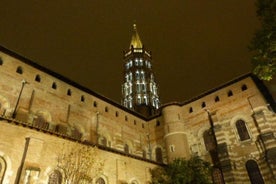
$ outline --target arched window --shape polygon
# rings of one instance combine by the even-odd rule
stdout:
[[[100,179],[99,177],[96,181],[96,184],[105,184],[105,180],[104,179],[100,177]]]
[[[206,107],[206,103],[204,102],[202,102],[201,106],[202,108]]]
[[[40,75],[36,75],[35,80],[36,82],[40,82],[41,80],[41,79]]]
[[[218,96],[215,97],[215,102],[219,102],[220,100]]]
[[[213,183],[216,184],[224,184],[224,181],[222,173],[220,169],[218,168],[213,168],[212,179],[213,179]]]
[[[23,74],[23,70],[21,66],[17,67],[17,68],[16,72],[20,74]]]
[[[242,90],[243,91],[247,90],[247,85],[244,84],[244,86],[243,84],[241,88]]]
[[[209,151],[214,150],[216,145],[215,144],[215,139],[213,133],[212,134],[211,130],[207,130],[203,133],[203,137],[206,150]]]
[[[52,83],[52,88],[55,89],[57,89],[57,86],[55,82]]]
[[[124,146],[124,151],[125,153],[129,153],[129,147],[126,143]]]
[[[261,174],[257,163],[255,162],[257,161],[252,160],[248,160],[246,163],[246,167],[250,181],[253,184],[264,184],[264,182]]]
[[[5,175],[6,167],[6,163],[4,159],[5,158],[0,157],[0,183],[4,182],[3,181],[4,175]]]
[[[233,93],[230,89],[227,94],[229,96],[227,97],[233,96]]]
[[[156,161],[160,163],[164,163],[163,162],[162,149],[159,147],[155,149],[156,157]]]
[[[72,95],[72,93],[70,89],[67,90],[67,95],[70,96]]]
[[[85,98],[82,94],[81,98],[81,102],[85,102]]]
[[[191,106],[189,109],[189,113],[192,113],[193,112],[193,108]]]
[[[61,184],[62,182],[62,175],[60,171],[56,170],[54,170],[49,176],[48,184]]]
[[[240,139],[240,141],[244,141],[245,140],[250,139],[250,138],[245,122],[243,120],[239,120],[236,122],[236,126]]]

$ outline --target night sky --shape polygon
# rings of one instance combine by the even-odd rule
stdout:
[[[121,86],[123,79],[123,51],[129,49],[133,23],[137,24],[138,31],[145,48],[152,52],[153,60],[153,68],[159,88],[160,97],[162,103],[177,101],[183,102],[204,92],[221,85],[233,79],[251,71],[250,57],[252,53],[248,51],[248,46],[254,33],[259,26],[259,22],[255,12],[255,0],[175,0],[169,1],[151,0],[147,1],[99,0],[84,0],[80,1],[72,0],[34,0],[22,1],[0,0],[0,45],[5,47],[90,89],[110,99],[119,103],[121,98]]]

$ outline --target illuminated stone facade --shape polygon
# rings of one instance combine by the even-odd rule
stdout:
[[[194,153],[214,164],[214,180],[219,182],[222,170],[225,183],[249,183],[250,179],[262,183],[275,183],[276,171],[276,115],[269,105],[273,106],[273,102],[261,82],[250,74],[245,75],[183,103],[172,103],[163,105],[159,108],[160,112],[154,116],[146,117],[112,101],[45,68],[2,47],[0,51],[0,156],[0,181],[5,184],[31,181],[35,183],[50,183],[53,179],[57,184],[61,177],[57,172],[57,156],[62,150],[62,145],[74,142],[91,146],[97,145],[100,153],[97,157],[104,162],[104,167],[102,172],[94,178],[92,183],[109,184],[121,183],[138,184],[148,183],[150,179],[150,169],[167,163],[178,157],[189,158]]]

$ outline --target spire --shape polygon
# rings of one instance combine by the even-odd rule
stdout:
[[[130,49],[131,47],[136,48],[142,48],[142,46],[143,46],[138,33],[136,26],[136,24],[133,24],[133,32],[130,45]]]

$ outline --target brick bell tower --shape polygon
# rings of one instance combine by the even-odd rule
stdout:
[[[155,114],[160,106],[160,103],[158,93],[158,88],[154,76],[152,69],[152,60],[151,53],[145,49],[140,39],[137,28],[135,23],[133,26],[133,31],[129,49],[124,52],[124,65],[125,63],[124,72],[124,81],[122,85],[122,104],[126,107],[143,115],[147,117]]]

